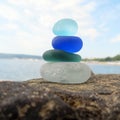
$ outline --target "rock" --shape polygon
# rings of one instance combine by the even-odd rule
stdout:
[[[53,94],[51,94],[50,90],[44,86],[42,86],[38,89],[36,89],[25,84],[14,82],[1,82],[0,85],[0,120],[59,120],[65,120],[76,119],[77,117],[75,114],[74,110],[68,105],[61,100],[60,98]]]
[[[36,88],[40,88],[40,85],[46,86],[46,88],[48,88],[52,90],[54,94],[58,96],[66,103],[72,107],[75,111],[78,118],[75,118],[75,120],[120,120],[120,87],[120,74],[110,74],[106,75],[93,75],[86,83],[80,84],[64,84],[48,82],[49,81],[44,81],[43,79],[39,79],[35,80],[27,81],[28,85],[29,85]]]
[[[52,62],[62,62],[60,61],[65,62],[80,62],[81,58],[81,56],[79,55],[66,52],[59,50],[49,50],[45,52],[44,51],[43,58],[44,60]]]
[[[62,36],[70,36],[68,35],[72,36],[70,35],[75,35],[78,29],[78,26],[76,22],[72,19],[66,18],[67,19],[62,19],[56,22],[53,27],[53,32],[55,35]]]
[[[90,78],[91,74],[91,70],[86,64],[78,62],[56,62],[54,63],[45,63],[41,68],[40,72],[42,77],[46,80],[54,82],[64,83],[68,84],[67,83],[73,84],[71,83],[81,83],[85,82]]]
[[[120,87],[119,89],[120,83],[120,75],[114,74],[110,74],[108,75],[93,75],[86,83],[80,84],[63,84],[50,82],[46,81],[43,79],[36,79],[30,80],[23,82],[0,82],[0,120],[120,120]]]
[[[52,45],[54,49],[62,50],[68,52],[72,53],[80,51],[81,47],[82,49],[83,43],[82,41],[79,37],[75,36],[56,36],[52,41]]]

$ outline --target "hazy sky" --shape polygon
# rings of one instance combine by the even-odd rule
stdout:
[[[84,45],[80,52],[77,53],[84,57],[100,57],[113,56],[120,53],[120,0],[0,0],[0,53],[16,53],[25,54],[42,55],[45,51],[49,49],[53,49],[51,45],[52,40],[55,36],[52,32],[52,28],[55,22],[63,18],[70,18],[75,19],[79,26],[78,33],[75,35],[80,37],[83,41]]]

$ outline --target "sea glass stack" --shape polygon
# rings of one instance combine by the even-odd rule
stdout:
[[[91,75],[91,70],[87,65],[80,62],[81,61],[81,57],[78,53],[77,55],[76,52],[79,52],[81,49],[83,45],[83,42],[80,37],[75,36],[75,35],[77,32],[78,28],[78,24],[72,19],[71,19],[65,18],[67,19],[62,19],[56,22],[53,27],[53,32],[56,36],[54,37],[52,41],[52,45],[53,49],[51,50],[49,50],[43,53],[43,59],[48,62],[44,64],[41,68],[41,75],[45,80],[53,82],[66,83],[70,84],[75,83],[82,83],[88,80]]]

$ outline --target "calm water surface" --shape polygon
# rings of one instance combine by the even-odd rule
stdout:
[[[39,78],[41,77],[40,74],[40,69],[41,65],[45,63],[44,61],[40,60],[36,60],[28,59],[30,60],[22,59],[0,59],[0,80],[8,80],[21,81],[35,78]],[[112,74],[110,73],[116,74],[120,74],[120,65],[107,65],[103,64],[105,65],[99,64],[87,64],[90,66],[94,73],[99,74]]]

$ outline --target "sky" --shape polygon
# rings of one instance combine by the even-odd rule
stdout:
[[[53,49],[51,44],[52,40],[55,36],[52,31],[53,25],[59,20],[65,18],[70,18],[75,20],[79,26],[77,34],[75,35],[81,38],[83,42],[83,47],[80,51],[75,54],[80,54],[82,58],[91,58],[113,56],[120,54],[120,0],[0,0],[0,53],[13,53],[22,54],[41,55],[47,50]]]

